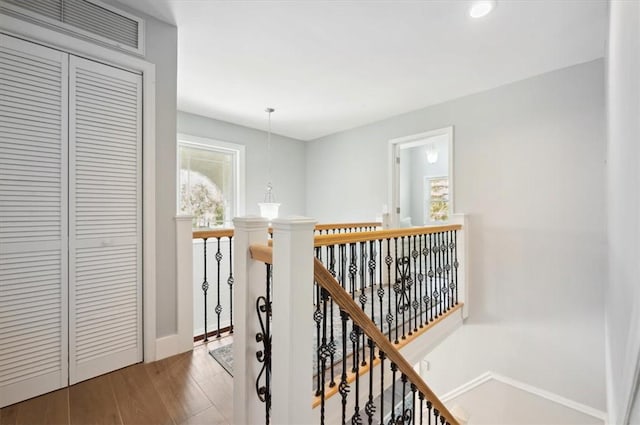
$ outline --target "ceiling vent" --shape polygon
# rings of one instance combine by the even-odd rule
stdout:
[[[12,14],[69,32],[131,52],[144,55],[144,21],[140,18],[122,11],[96,0],[0,0],[0,8]]]

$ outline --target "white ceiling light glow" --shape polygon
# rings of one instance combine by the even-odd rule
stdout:
[[[480,18],[485,16],[489,14],[495,8],[496,4],[496,0],[480,0],[472,3],[469,11],[469,15],[473,18]]]

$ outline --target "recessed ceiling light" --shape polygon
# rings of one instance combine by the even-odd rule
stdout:
[[[479,18],[483,17],[487,15],[495,8],[496,4],[496,0],[480,0],[474,2],[471,6],[469,11],[469,15],[473,18]]]

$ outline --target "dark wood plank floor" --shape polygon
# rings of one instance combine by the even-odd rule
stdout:
[[[196,346],[193,351],[152,363],[135,365],[38,397],[0,409],[0,425],[87,425],[94,424],[117,425],[161,425],[198,425],[233,424],[232,378],[208,353],[208,349],[231,341],[211,341],[208,348],[204,345]]]

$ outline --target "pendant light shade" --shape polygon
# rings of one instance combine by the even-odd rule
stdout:
[[[273,188],[271,182],[271,114],[275,110],[272,108],[266,108],[265,110],[268,114],[268,128],[267,151],[268,181],[264,198],[264,202],[258,203],[260,210],[260,215],[269,220],[269,222],[278,217],[280,203],[275,202],[275,198],[273,194]]]

